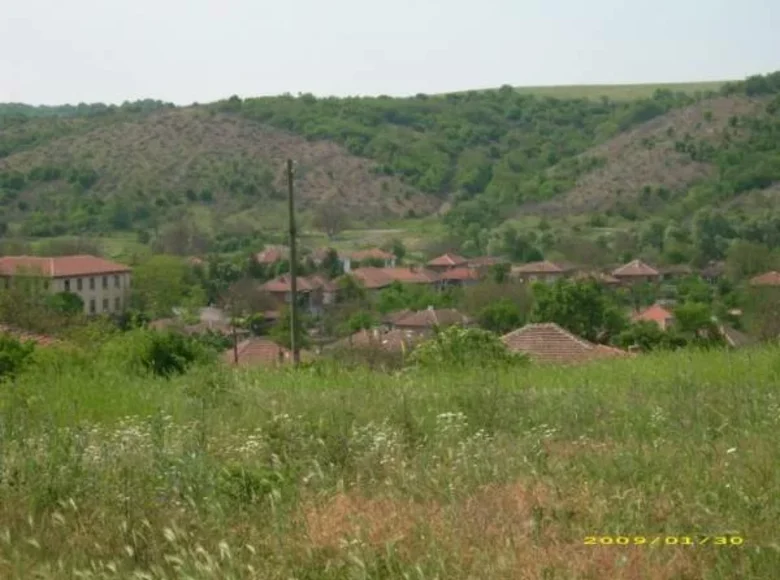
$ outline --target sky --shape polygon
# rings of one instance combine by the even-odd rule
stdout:
[[[396,0],[384,2],[353,0],[0,0],[0,102],[23,102],[36,105],[87,102],[119,103],[148,97],[181,104],[204,103],[236,95],[244,97],[281,94],[312,93],[316,95],[407,95],[489,88],[503,85],[528,86],[678,82],[733,79],[780,70],[780,1],[776,0],[586,0]]]

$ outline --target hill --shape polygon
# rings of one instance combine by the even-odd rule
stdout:
[[[4,184],[4,212],[11,220],[25,219],[29,234],[57,233],[56,224],[70,225],[72,229],[124,229],[148,222],[156,213],[163,221],[189,204],[200,203],[222,216],[287,198],[283,162],[289,157],[296,159],[298,201],[303,209],[327,198],[334,198],[354,216],[406,215],[409,210],[429,214],[441,204],[432,196],[418,193],[394,176],[381,175],[372,161],[351,155],[336,143],[321,141],[315,142],[250,121],[196,108],[166,110],[111,119],[34,119],[3,131],[6,141],[15,136],[19,142],[31,134],[38,138],[28,146],[19,147],[0,161],[0,184]]]
[[[43,108],[0,104],[0,202],[5,220],[18,225],[23,233],[40,236],[151,228],[190,211],[206,212],[220,220],[254,210],[252,219],[275,214],[283,203],[282,164],[287,155],[298,160],[301,208],[310,207],[324,198],[333,198],[352,215],[374,221],[384,218],[432,215],[447,207],[445,221],[454,235],[483,251],[494,227],[519,215],[575,215],[610,210],[634,219],[674,210],[683,215],[693,203],[718,204],[729,202],[750,189],[759,190],[777,182],[776,95],[780,90],[780,73],[725,84],[652,86],[637,88],[632,99],[624,86],[598,98],[582,98],[570,87],[560,87],[562,99],[507,86],[496,90],[404,98],[316,98],[310,95],[241,99],[235,97],[209,105],[179,108],[153,100],[113,107],[101,105]]]

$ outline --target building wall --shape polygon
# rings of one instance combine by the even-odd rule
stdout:
[[[131,275],[128,271],[124,273],[66,278],[58,278],[53,280],[50,289],[53,293],[69,291],[81,297],[84,303],[84,314],[110,314],[124,311],[127,307],[131,282]]]

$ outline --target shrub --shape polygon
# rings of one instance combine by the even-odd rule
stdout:
[[[124,365],[129,371],[142,374],[147,373],[167,378],[177,374],[183,374],[187,369],[196,364],[209,362],[215,358],[215,353],[195,339],[175,332],[161,332],[138,329],[113,338],[104,347],[104,355],[109,364]]]
[[[437,331],[433,338],[417,346],[410,356],[410,362],[419,366],[430,367],[445,366],[449,367],[480,366],[490,366],[526,363],[528,358],[510,352],[497,335],[485,330],[453,326],[443,330]]]
[[[0,333],[0,379],[7,377],[12,377],[16,375],[26,363],[28,359],[35,349],[35,343],[31,341],[27,342],[22,342],[7,334]]]

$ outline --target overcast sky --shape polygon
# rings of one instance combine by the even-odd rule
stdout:
[[[108,102],[152,98],[183,104],[211,101],[237,94],[241,97],[306,92],[322,95],[405,95],[513,85],[610,84],[733,79],[780,69],[780,0],[505,0],[395,0],[379,2],[368,0],[29,0],[0,0],[0,100],[38,104]]]

